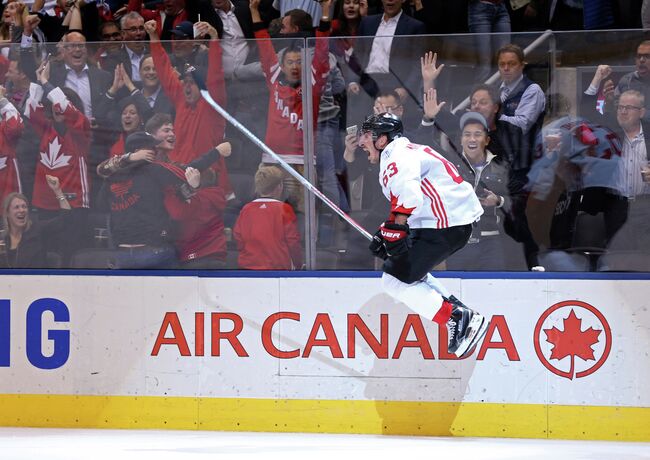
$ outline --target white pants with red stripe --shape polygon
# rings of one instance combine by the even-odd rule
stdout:
[[[423,280],[408,284],[403,282],[388,273],[382,274],[382,287],[387,294],[406,305],[412,310],[428,320],[434,320],[440,323],[446,323],[448,316],[447,309],[442,309],[445,299],[451,295],[444,286],[435,278],[429,273]],[[445,311],[446,318],[436,317],[441,310]]]

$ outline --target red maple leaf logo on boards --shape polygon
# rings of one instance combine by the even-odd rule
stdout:
[[[569,379],[573,379],[574,371],[575,358],[578,357],[584,360],[595,360],[593,347],[591,346],[599,342],[598,338],[602,331],[591,328],[581,331],[582,320],[577,317],[572,308],[569,316],[563,320],[564,326],[564,331],[561,331],[555,327],[548,329],[544,329],[548,342],[554,345],[551,351],[550,359],[560,360],[570,355],[570,369],[568,375]]]

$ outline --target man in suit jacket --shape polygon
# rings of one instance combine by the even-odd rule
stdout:
[[[110,45],[102,47],[106,50],[100,58],[100,67],[113,75],[116,67],[121,64],[131,80],[138,88],[142,88],[142,81],[139,70],[143,57],[148,54],[148,48],[147,44],[148,38],[144,29],[144,19],[139,13],[131,11],[125,14],[120,20],[119,27],[114,22],[106,23],[102,27],[102,36],[107,31],[107,38],[103,41],[111,41],[112,32],[116,27],[120,34],[121,46],[117,49]],[[114,96],[118,100],[130,95],[124,89]]]
[[[83,111],[91,122],[93,138],[89,158],[91,175],[95,170],[97,165],[107,157],[109,148],[115,141],[117,135],[112,128],[110,115],[115,101],[106,94],[113,81],[113,75],[87,63],[86,39],[80,32],[70,32],[64,36],[62,52],[63,62],[51,63],[50,84],[62,88],[66,87],[75,91],[79,96],[83,104]],[[95,187],[95,191],[99,188]]]
[[[252,27],[252,21],[249,8],[248,6],[249,2],[245,0],[199,0],[196,9],[197,13],[201,15],[201,20],[210,23],[217,30],[220,39],[224,39],[224,25],[221,16],[217,10],[220,10],[227,14],[232,10],[242,30],[244,36],[248,39],[254,39]],[[190,21],[195,18],[190,17]]]
[[[200,13],[201,20],[209,23],[216,29],[219,36],[223,52],[223,58],[224,72],[227,79],[236,75],[237,70],[245,70],[241,67],[260,60],[256,45],[248,40],[254,40],[253,25],[248,0],[199,0],[196,7],[197,17]],[[264,78],[259,70],[259,78]]]
[[[120,26],[124,43],[122,54],[124,67],[132,81],[138,85],[140,84],[141,80],[139,73],[140,60],[148,53],[147,41],[148,39],[144,27],[144,19],[138,12],[129,12],[120,19]]]
[[[350,60],[350,70],[347,74],[349,83],[348,88],[350,95],[363,97],[350,105],[359,107],[364,112],[355,114],[353,120],[360,119],[367,113],[377,95],[381,92],[392,90],[396,91],[404,102],[419,104],[421,94],[419,76],[413,69],[422,53],[419,51],[422,47],[417,39],[393,39],[397,36],[422,35],[426,33],[425,24],[405,14],[402,10],[403,0],[382,0],[384,13],[362,17],[353,54]],[[374,40],[365,37],[374,36]]]

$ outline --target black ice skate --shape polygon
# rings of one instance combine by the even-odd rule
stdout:
[[[460,358],[461,358],[479,342],[483,337],[487,330],[489,322],[480,314],[468,308],[454,296],[450,296],[448,300],[452,305],[452,311],[451,316],[447,323],[448,335],[448,351]]]

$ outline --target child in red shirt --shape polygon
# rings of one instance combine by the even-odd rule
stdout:
[[[288,270],[301,268],[303,263],[303,253],[295,213],[290,205],[279,200],[283,190],[283,172],[275,166],[262,166],[255,175],[255,183],[256,193],[260,197],[244,206],[234,227],[234,235],[239,252],[239,268],[245,269],[268,270]]]

